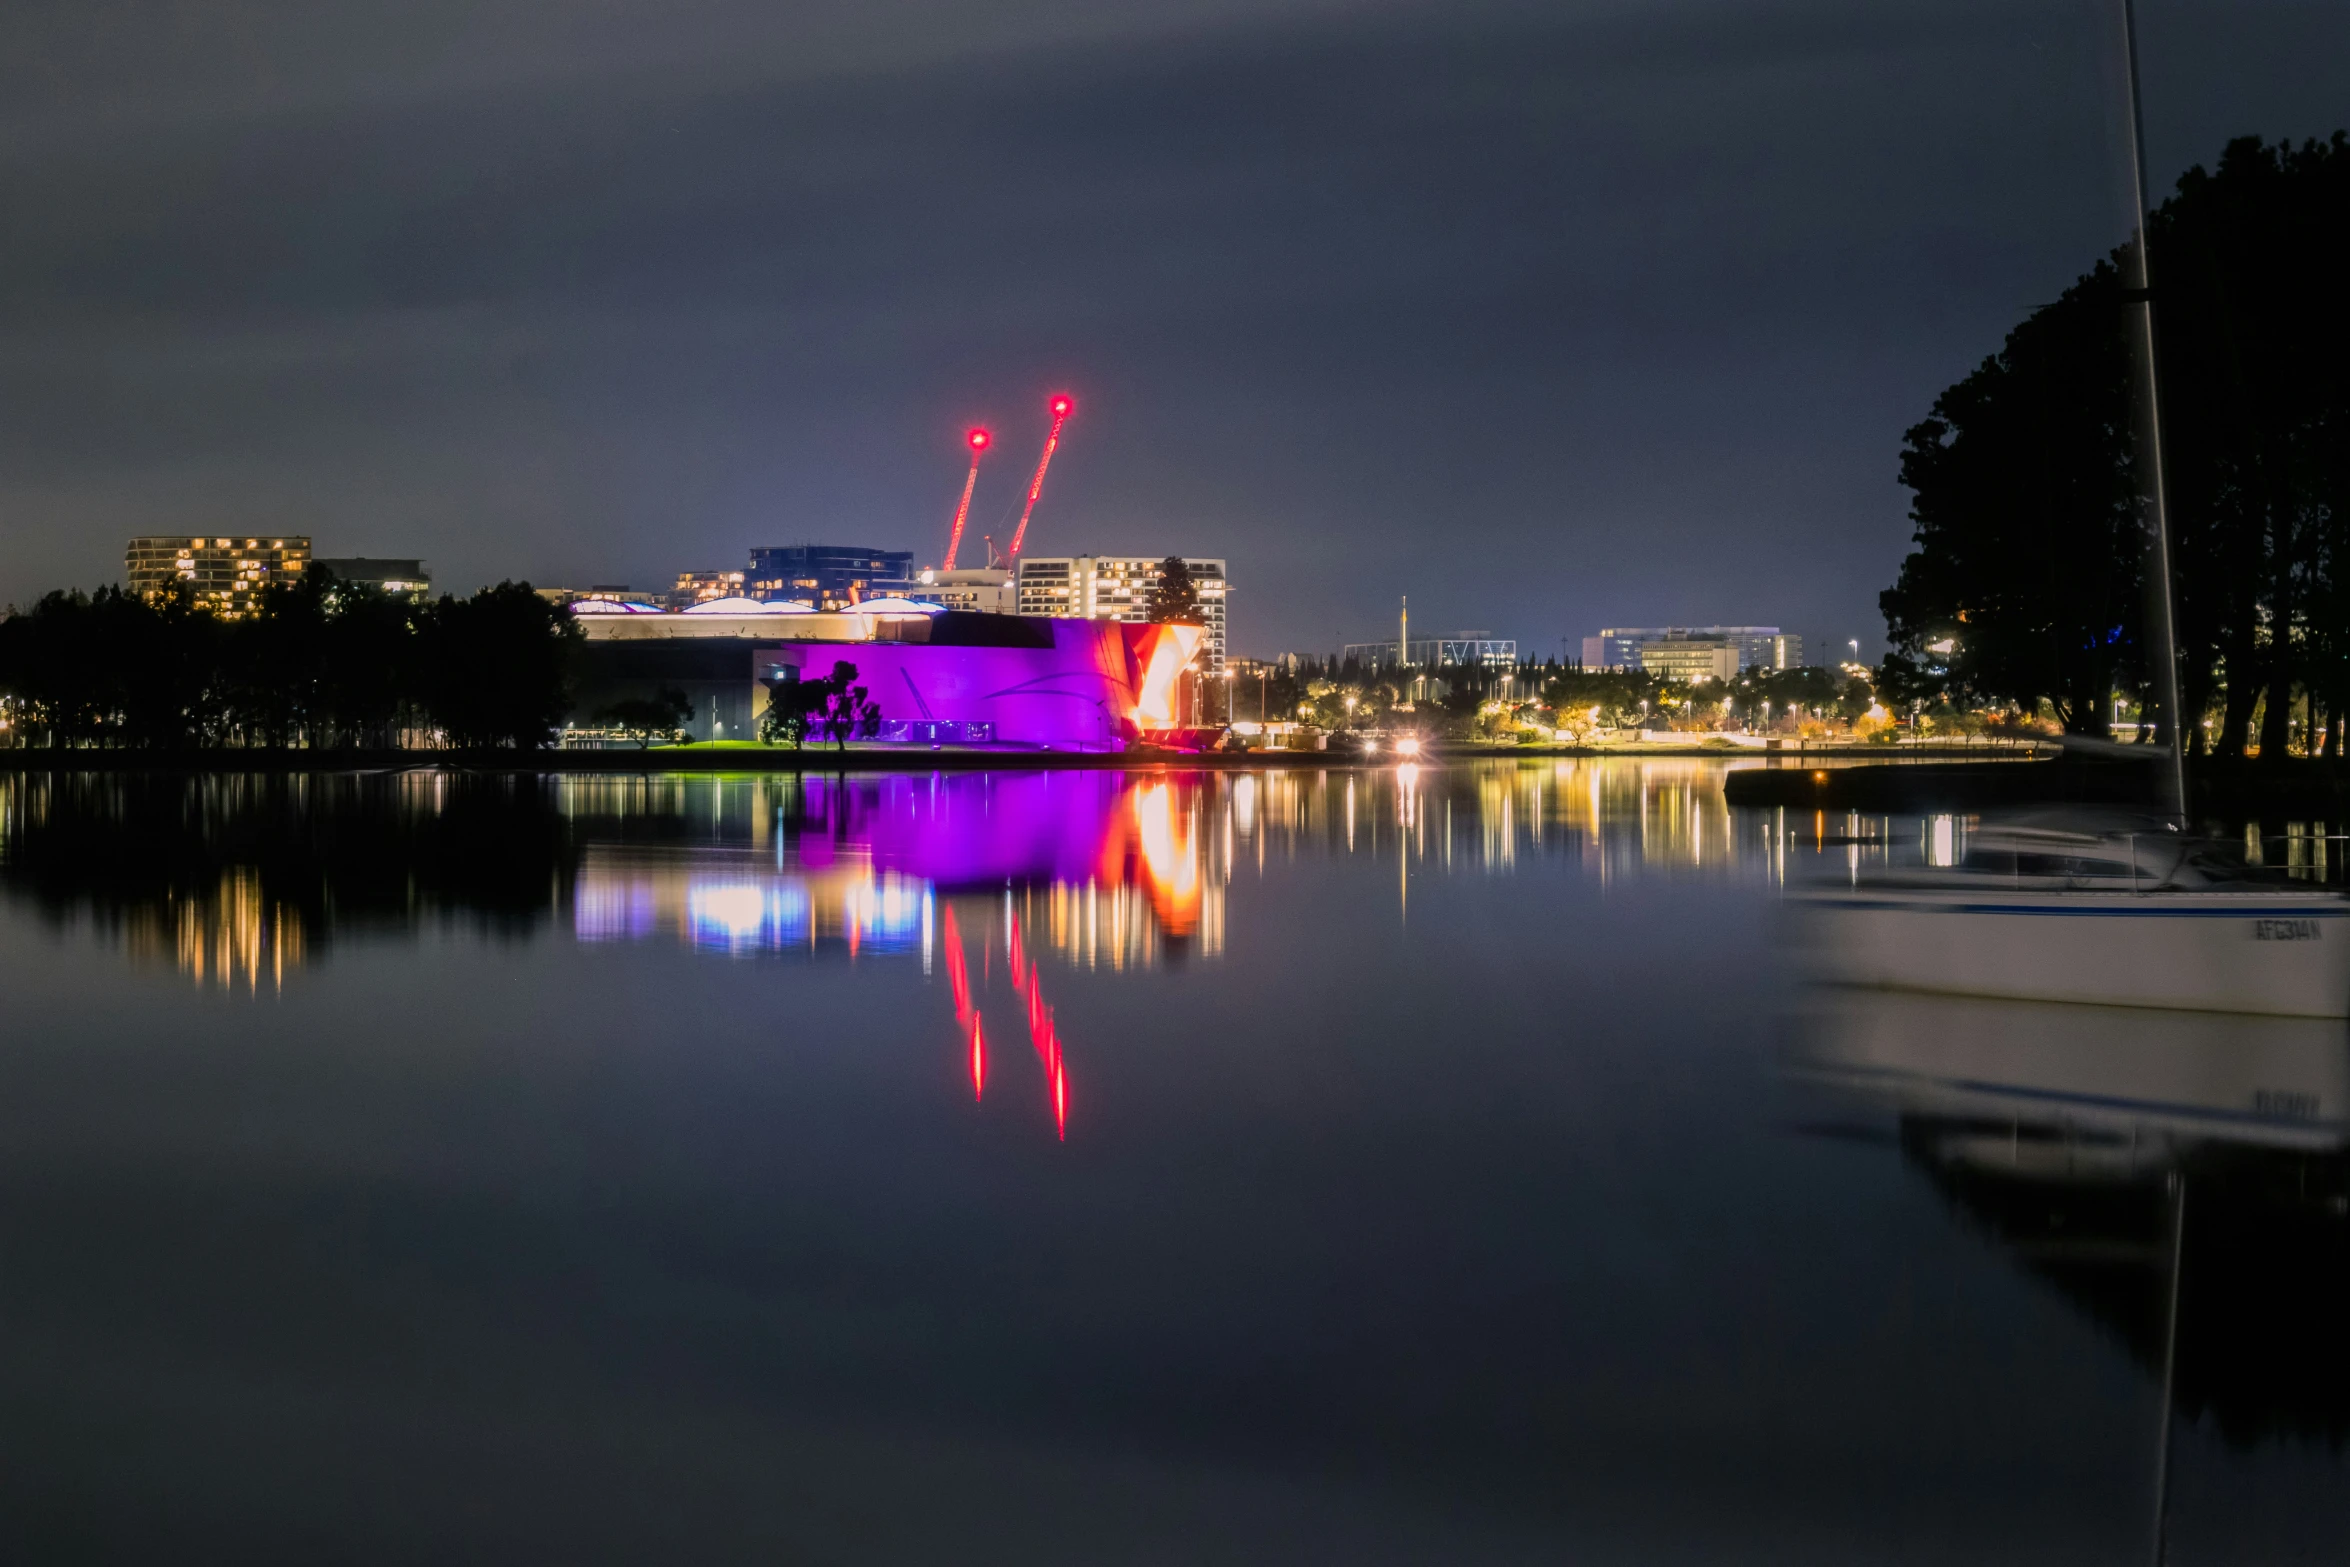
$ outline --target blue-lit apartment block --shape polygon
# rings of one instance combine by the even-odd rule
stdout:
[[[744,595],[759,600],[805,600],[818,610],[840,608],[866,599],[900,595],[913,588],[913,552],[812,544],[797,546],[752,549]]]

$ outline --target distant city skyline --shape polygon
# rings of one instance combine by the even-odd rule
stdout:
[[[1810,640],[1875,639],[1910,529],[1895,471],[1903,429],[2127,232],[2109,7],[1809,5],[1205,0],[1118,13],[1053,1],[942,18],[916,0],[882,0],[836,17],[708,0],[666,6],[341,6],[304,29],[227,26],[88,0],[0,59],[11,243],[1,256],[0,601],[118,579],[127,536],[301,534],[342,555],[425,556],[449,591],[503,578],[663,585],[776,539],[847,536],[939,558],[968,465],[967,430],[990,429],[960,562],[1009,541],[1058,391],[1078,399],[1025,552],[1224,557],[1255,587],[1237,651],[1332,648],[1378,630],[1403,591],[1431,627],[1488,626],[1532,649],[1619,616],[1655,624],[1729,622],[1760,606]],[[2322,136],[2340,125],[2350,9],[2151,0],[2142,6],[2153,190],[2237,135]]]

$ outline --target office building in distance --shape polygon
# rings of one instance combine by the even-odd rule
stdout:
[[[1481,631],[1466,631],[1455,637],[1396,639],[1343,645],[1340,654],[1341,662],[1354,662],[1372,670],[1404,664],[1416,668],[1475,666],[1503,670],[1514,668],[1519,658],[1515,639],[1494,638]]]
[[[999,568],[945,570],[926,567],[916,578],[917,586],[907,595],[918,601],[936,603],[951,609],[983,613],[1013,614],[1018,612],[1017,593],[1009,571]]]
[[[846,546],[806,545],[752,549],[746,581],[739,590],[742,596],[761,601],[803,601],[819,611],[839,610],[866,599],[903,596],[913,588],[914,553]]]
[[[420,603],[429,596],[432,580],[425,563],[418,559],[344,557],[340,558],[314,558],[312,564],[330,574],[338,582],[369,586],[394,597],[402,597]]]
[[[1020,560],[1016,586],[1018,615],[1138,622],[1148,621],[1152,591],[1159,582],[1164,557],[1039,557]],[[1200,669],[1210,676],[1222,674],[1226,652],[1226,604],[1229,588],[1224,559],[1184,558],[1197,592],[1205,633],[1201,644]]]
[[[1701,626],[1687,627],[1612,628],[1582,639],[1582,664],[1589,669],[1647,670],[1673,679],[1728,678],[1747,668],[1775,670],[1802,666],[1802,638],[1768,626]]]
[[[265,588],[299,582],[312,557],[309,537],[148,536],[131,539],[126,551],[126,574],[130,590],[151,601],[181,584],[187,585],[197,606],[226,618],[237,618],[254,611]]]

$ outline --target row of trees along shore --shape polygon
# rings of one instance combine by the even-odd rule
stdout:
[[[343,583],[316,566],[298,583],[266,589],[255,613],[230,620],[196,607],[183,591],[148,600],[119,588],[53,593],[0,622],[0,688],[18,744],[183,749],[230,746],[391,747],[410,745],[531,748],[547,744],[569,710],[569,655],[582,636],[571,616],[517,582],[419,604],[364,585]]]
[[[1776,670],[1748,668],[1729,680],[1686,681],[1642,670],[1592,669],[1555,662],[1526,662],[1507,668],[1461,665],[1420,669],[1334,658],[1304,661],[1240,678],[1230,696],[1234,718],[1300,719],[1335,732],[1400,727],[1441,740],[1581,741],[1634,730],[1709,732],[1729,725],[1826,738],[1861,738],[1885,728],[1870,680],[1854,672],[1814,666]]]
[[[2350,286],[2350,143],[2340,131],[2323,143],[2229,142],[2215,169],[2191,168],[2147,224],[2184,712],[2191,753],[2279,759],[2292,750],[2340,758],[2350,709]],[[1881,683],[1900,711],[2048,711],[2071,733],[2106,735],[2116,699],[2149,704],[2159,663],[2149,654],[2151,525],[2134,468],[2133,320],[2126,252],[2118,251],[2016,327],[1999,351],[1943,393],[1905,439],[1899,478],[1913,493],[1914,548],[1881,601],[1892,648]]]

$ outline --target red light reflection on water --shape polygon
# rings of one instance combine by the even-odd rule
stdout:
[[[1066,1142],[1069,1093],[1065,1060],[1052,1007],[1043,998],[1038,968],[1026,955],[1018,915],[1007,911],[1005,937],[1008,977],[1014,992],[1022,998],[1030,1041],[1044,1073],[1057,1135]],[[969,1066],[975,1101],[983,1098],[988,1063],[979,1007],[972,988],[958,917],[950,905],[943,910],[942,932],[948,976],[960,1035],[967,1038]],[[992,978],[991,971],[983,967],[983,984]],[[982,941],[983,956],[992,942]]]
[[[975,1101],[983,1098],[985,1074],[985,1052],[980,1013],[973,1004],[962,940],[953,907],[944,909],[943,929],[948,971],[958,1025],[969,1034],[970,1067]]]
[[[1032,1045],[1046,1072],[1052,1095],[1056,1127],[1062,1141],[1066,1141],[1067,1085],[1062,1048],[1058,1038],[1053,1011],[1043,1000],[1037,973],[1031,966],[1027,983],[1028,1023]]]

